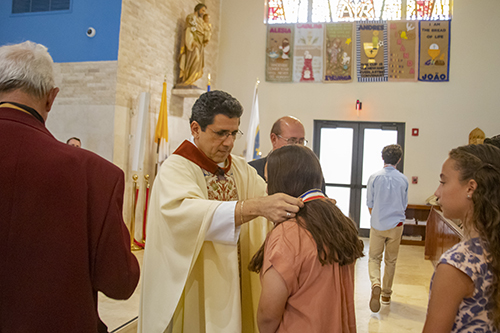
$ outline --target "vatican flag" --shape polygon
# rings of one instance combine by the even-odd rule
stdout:
[[[258,92],[259,79],[257,81],[255,87],[253,99],[253,103],[251,111],[250,121],[247,133],[248,134],[246,146],[246,153],[245,157],[247,162],[257,159],[261,158],[260,147],[260,142],[259,135],[260,137],[259,120]]]
[[[157,149],[158,155],[158,163],[161,164],[168,156],[167,144],[168,142],[168,123],[167,100],[167,94],[166,89],[167,85],[166,82],[163,82],[163,88],[160,106],[160,110],[159,114],[156,128],[155,133],[154,140],[158,145]]]

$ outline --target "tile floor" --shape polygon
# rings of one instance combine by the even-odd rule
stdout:
[[[368,273],[368,239],[365,238],[365,257],[359,259],[356,265],[356,307],[357,333],[392,333],[421,332],[425,320],[430,280],[434,270],[432,263],[424,259],[424,246],[417,246],[401,245],[393,288],[392,300],[390,305],[382,305],[381,310],[375,314],[370,311],[368,306],[371,288]],[[129,300],[123,301],[111,300],[100,293],[99,298],[99,311],[101,318],[108,326],[110,332],[119,333],[131,333],[136,331],[136,323],[133,319],[137,317],[140,298],[140,282],[137,290]],[[143,250],[134,253],[142,264]]]
[[[425,320],[428,298],[430,280],[434,270],[432,263],[424,258],[424,246],[401,245],[397,263],[392,296],[390,305],[382,305],[381,310],[375,314],[371,312],[368,305],[371,293],[371,287],[368,275],[368,239],[363,239],[365,246],[365,257],[359,259],[356,265],[356,282],[355,286],[357,333],[393,333],[422,332],[423,325]]]

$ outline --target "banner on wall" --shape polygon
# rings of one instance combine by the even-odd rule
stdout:
[[[293,52],[292,54],[293,47],[294,25],[291,24],[283,25],[272,24],[267,26],[267,36],[266,59],[266,81],[275,82],[291,82],[293,73],[292,67],[293,65]]]
[[[325,24],[324,51],[324,67],[323,82],[351,82],[353,74],[352,69],[352,65],[354,61],[353,56],[353,39],[354,23],[334,23],[332,24]]]
[[[389,21],[389,63],[388,67],[389,75],[389,81],[417,81],[418,63],[418,21]]]
[[[323,64],[323,24],[297,24],[295,31],[294,56],[294,63],[293,82],[322,82]]]
[[[451,21],[420,21],[419,24],[419,70],[418,79],[419,81],[442,82],[449,81],[449,70],[451,31]]]
[[[373,82],[388,81],[388,52],[387,48],[388,44],[387,39],[387,26],[386,21],[365,21],[363,22],[357,22],[356,27],[357,49],[357,72],[358,82]]]

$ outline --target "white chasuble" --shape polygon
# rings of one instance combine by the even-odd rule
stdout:
[[[271,227],[267,220],[259,218],[243,225],[240,232],[241,273],[238,264],[238,246],[205,241],[205,235],[215,211],[222,201],[210,200],[212,194],[214,199],[241,200],[265,195],[265,183],[255,170],[240,157],[232,156],[232,163],[229,173],[234,182],[218,182],[226,187],[223,192],[213,191],[210,195],[207,186],[213,185],[198,165],[179,155],[173,154],[163,164],[153,186],[148,217],[147,231],[148,237],[143,262],[141,300],[139,315],[138,332],[148,333],[165,332],[168,326],[174,332],[198,333],[241,332],[258,332],[256,321],[256,314],[260,292],[260,283],[258,275],[248,271],[247,266],[254,253],[259,249]],[[236,186],[235,192],[231,186]]]

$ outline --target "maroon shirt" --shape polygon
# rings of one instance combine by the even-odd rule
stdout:
[[[131,296],[139,280],[139,264],[130,250],[130,238],[122,217],[124,182],[123,172],[111,163],[91,152],[64,144],[56,140],[39,120],[30,114],[4,105],[0,107],[0,240],[2,247],[0,258],[0,333],[29,332],[98,332],[97,291],[101,291],[109,297],[117,299],[125,299]]]

